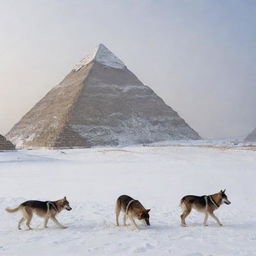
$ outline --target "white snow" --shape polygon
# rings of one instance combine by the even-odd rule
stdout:
[[[125,64],[108,49],[102,44],[100,44],[95,48],[81,60],[78,64],[74,66],[72,70],[74,71],[78,71],[79,70],[84,66],[95,60],[96,61],[99,63],[103,64],[103,65],[118,69],[123,69],[125,66]]]
[[[217,147],[219,148],[184,146],[158,146],[152,147],[101,148],[87,149],[59,150],[23,150],[15,152],[0,152],[0,175],[1,179],[0,194],[0,255],[103,255],[162,255],[195,256],[208,255],[256,255],[256,206],[255,201],[256,189],[255,185],[256,173],[256,153],[253,149]],[[37,217],[32,220],[33,231],[17,230],[17,223],[20,217],[20,213],[9,214],[3,210],[7,207],[14,207],[27,199],[54,200],[66,195],[73,209],[71,212],[63,211],[57,217],[61,223],[69,227],[64,230],[57,228],[54,223],[49,222],[49,229],[42,229],[43,220]],[[224,226],[220,228],[211,217],[207,228],[202,225],[204,215],[193,211],[187,220],[189,227],[184,228],[179,225],[179,216],[181,212],[179,205],[180,198],[187,194],[201,195],[213,193],[225,188],[232,204],[222,206],[215,212]],[[151,208],[151,227],[146,227],[140,224],[141,230],[137,231],[130,226],[126,227],[122,226],[116,228],[114,220],[114,206],[116,198],[122,194],[127,194],[139,200],[147,208]]]
[[[87,85],[87,88],[91,88],[96,89],[94,88],[103,89],[112,89],[113,93],[114,92],[113,94],[115,97],[118,91],[123,92],[127,92],[133,89],[144,90],[147,88],[147,87],[139,85],[133,85],[131,84],[123,85],[107,84],[101,83],[99,84]],[[145,96],[146,97],[148,97],[147,93]],[[106,91],[103,92],[106,94]]]

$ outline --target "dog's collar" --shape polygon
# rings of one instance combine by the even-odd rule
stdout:
[[[209,196],[208,196],[210,200],[216,208],[219,208],[220,204],[219,206],[214,200],[210,194]]]
[[[52,205],[52,206],[57,213],[59,213],[59,211],[57,205],[54,203],[56,202],[48,201],[47,204],[50,209],[50,205]]]
[[[130,205],[134,202],[138,200],[134,200],[134,198],[132,201],[131,199],[127,205],[125,213],[126,211],[126,214],[128,214],[128,212]]]

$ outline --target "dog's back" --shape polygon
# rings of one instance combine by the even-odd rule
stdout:
[[[38,209],[46,211],[47,209],[47,202],[40,201],[34,200],[28,200],[30,201],[26,201],[21,204],[21,206],[26,207],[33,209]]]
[[[204,209],[206,205],[205,196],[199,196],[191,195],[187,195],[182,198],[180,204],[183,209],[185,208],[190,209],[190,208],[194,208],[198,210]]]
[[[7,208],[6,207],[6,211],[11,212],[9,213],[15,212],[21,209],[25,209],[24,208],[27,210],[31,209],[32,210],[40,210],[46,212],[47,210],[47,202],[45,202],[34,200],[28,200],[30,201],[26,201],[22,203],[17,207],[13,209]]]
[[[118,197],[116,204],[116,211],[120,211],[121,210],[126,211],[127,205],[128,205],[130,201],[134,200],[133,198],[127,195],[120,195],[122,196]]]

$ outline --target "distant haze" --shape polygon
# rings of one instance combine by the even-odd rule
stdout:
[[[48,0],[0,1],[0,134],[6,134],[15,123],[54,86],[59,83],[75,64],[100,42],[104,44],[127,65],[130,70],[135,73],[142,82],[150,87],[204,138],[244,137],[256,127],[256,1],[250,0],[178,0],[174,1],[136,0],[96,0],[92,1],[66,0]]]

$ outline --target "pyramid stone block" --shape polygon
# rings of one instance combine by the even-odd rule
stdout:
[[[6,140],[6,138],[4,136],[0,135],[0,148],[1,152],[3,150],[14,150],[15,148],[15,147],[10,141]]]

